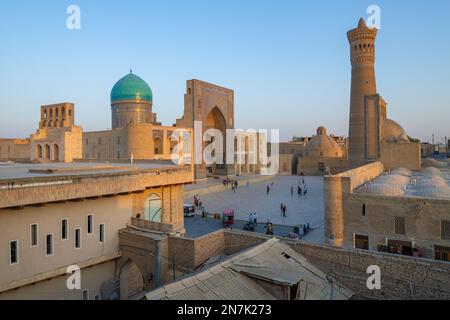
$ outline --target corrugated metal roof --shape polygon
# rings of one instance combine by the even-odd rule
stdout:
[[[351,291],[330,278],[323,272],[308,262],[305,258],[277,239],[272,239],[262,244],[248,250],[202,272],[152,291],[145,296],[149,300],[169,299],[174,300],[271,300],[276,299],[271,293],[257,283],[255,279],[284,286],[291,286],[299,284],[300,288],[299,300],[315,300],[332,299],[337,300],[348,299],[354,295]]]

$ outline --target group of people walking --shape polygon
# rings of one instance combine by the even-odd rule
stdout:
[[[301,198],[302,196],[305,197],[308,193],[308,189],[306,184],[305,183],[304,177],[302,177],[299,182],[299,183],[297,187],[297,193]],[[291,194],[293,197],[294,193],[294,186],[291,186]]]

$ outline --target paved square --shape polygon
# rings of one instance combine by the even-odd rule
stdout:
[[[323,177],[305,177],[305,181],[308,191],[308,195],[300,197],[297,192],[297,187],[301,178],[296,176],[281,176],[268,181],[254,184],[248,186],[242,182],[235,194],[230,188],[224,188],[224,192],[213,193],[201,196],[201,201],[206,210],[209,214],[220,213],[226,208],[230,208],[234,209],[236,216],[236,220],[247,221],[249,213],[253,212],[257,213],[258,221],[261,225],[269,221],[275,225],[292,226],[309,223],[314,230],[301,239],[318,243],[323,243],[323,221],[324,217],[323,198]],[[280,208],[281,202],[287,206],[287,217],[282,217]],[[267,187],[273,182],[269,196],[267,194]],[[215,225],[219,226],[221,224],[211,222],[211,228]],[[189,234],[189,227],[192,223],[187,222],[187,229]],[[294,194],[291,196],[291,187],[294,187]],[[192,198],[187,200],[192,202]]]

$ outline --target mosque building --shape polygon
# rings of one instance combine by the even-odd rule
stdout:
[[[71,103],[64,103],[42,106],[39,128],[29,139],[0,139],[0,161],[39,162],[108,161],[120,162],[133,160],[172,160],[174,148],[178,146],[176,159],[188,159],[194,151],[203,150],[216,140],[207,133],[209,129],[218,129],[223,136],[223,162],[226,163],[227,158],[234,159],[234,164],[208,163],[204,162],[192,166],[197,180],[216,175],[229,175],[245,173],[259,173],[261,169],[259,150],[265,136],[237,131],[233,134],[235,155],[227,155],[226,141],[228,129],[234,129],[234,94],[232,90],[199,80],[188,80],[185,98],[184,115],[172,126],[163,126],[157,120],[157,116],[153,109],[153,93],[151,87],[141,78],[131,71],[113,86],[110,97],[111,101],[111,130],[84,132],[81,126],[75,125],[75,106]],[[196,122],[201,128],[201,144],[194,140],[194,130]],[[243,157],[238,161],[239,156]]]

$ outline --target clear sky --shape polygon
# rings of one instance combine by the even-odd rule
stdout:
[[[26,137],[37,129],[40,105],[66,101],[76,103],[76,122],[87,131],[111,128],[109,95],[113,84],[131,69],[151,85],[154,96],[154,110],[164,125],[172,125],[182,114],[186,80],[195,78],[234,89],[236,125],[241,128],[280,128],[283,141],[294,135],[312,135],[320,124],[326,126],[331,134],[348,135],[350,80],[349,50],[345,32],[357,25],[359,17],[367,17],[366,8],[374,3],[381,8],[381,28],[377,41],[377,60],[376,64],[378,91],[389,104],[389,117],[400,123],[411,136],[430,141],[433,132],[439,137],[450,136],[450,0],[394,0],[297,1],[269,0],[146,0],[108,1],[104,0],[12,1],[0,0],[0,137]],[[81,9],[81,30],[66,29],[67,7],[76,3]]]

